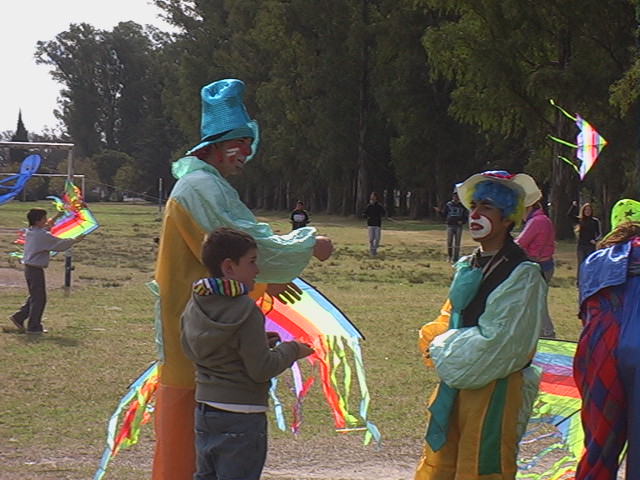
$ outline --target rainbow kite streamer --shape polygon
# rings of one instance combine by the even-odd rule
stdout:
[[[521,458],[524,452],[536,450],[538,452],[519,460],[519,468],[518,479],[570,480],[574,478],[577,462],[583,450],[584,439],[580,416],[581,399],[573,377],[572,365],[577,343],[568,341],[541,339],[538,344],[538,350],[532,363],[543,370],[539,389],[530,423],[531,429],[525,435],[520,445]],[[537,473],[530,473],[534,468]]]
[[[121,448],[126,448],[139,442],[140,428],[150,420],[153,409],[153,397],[157,388],[158,378],[157,363],[153,363],[136,381],[131,384],[127,393],[122,399],[111,417],[108,426],[107,443],[98,468],[94,476],[94,480],[101,480],[109,463]],[[118,423],[120,416],[123,411],[122,423],[118,431]]]
[[[266,330],[280,333],[281,341],[297,339],[313,346],[315,353],[301,361],[308,362],[311,370],[318,370],[324,396],[332,412],[335,427],[340,432],[365,431],[364,443],[368,444],[372,439],[379,445],[381,438],[378,429],[367,419],[370,397],[367,387],[359,341],[364,337],[341,311],[310,284],[298,278],[292,282],[301,290],[300,300],[288,305],[265,294],[255,302],[266,315]],[[120,449],[130,446],[138,442],[140,427],[148,421],[148,416],[152,411],[153,394],[157,386],[157,364],[154,364],[131,385],[128,392],[119,403],[109,422],[107,444],[94,480],[100,480],[104,474],[108,464]],[[295,433],[301,427],[301,402],[314,382],[315,377],[312,373],[304,377],[303,370],[296,362],[291,368],[294,386],[290,389],[295,396],[290,429]],[[276,423],[281,430],[287,429],[282,406],[276,394],[278,382],[274,377],[270,393],[273,403]],[[351,412],[349,404],[352,394],[351,383],[354,369],[358,383],[359,398],[357,415]],[[118,419],[126,408],[119,430]]]
[[[278,332],[282,341],[297,340],[310,344],[315,350],[314,354],[305,359],[317,368],[325,399],[332,412],[335,427],[338,431],[365,430],[365,445],[373,439],[379,444],[380,433],[367,417],[370,398],[365,376],[359,341],[365,338],[340,310],[311,285],[297,277],[293,282],[302,292],[300,300],[290,304],[283,303],[266,294],[256,302],[266,316],[266,330]],[[292,368],[294,383],[295,400],[291,428],[294,433],[298,431],[301,419],[299,408],[302,400],[315,380],[315,375],[309,375],[305,379],[297,362]],[[275,393],[277,383],[275,381],[271,393],[275,409],[277,426],[284,430],[285,423],[281,405]],[[359,396],[357,416],[350,407],[352,377],[354,369],[358,383]]]
[[[548,136],[555,141],[572,148],[576,149],[576,155],[579,160],[579,165],[564,157],[560,156],[558,157],[574,168],[582,181],[586,175],[596,162],[601,151],[606,146],[607,142],[591,125],[578,114],[574,117],[561,107],[555,104],[551,98],[550,103],[557,108],[566,116],[574,121],[579,130],[579,133],[575,144],[566,141],[550,135]]]
[[[23,161],[19,173],[0,180],[0,205],[1,205],[13,199],[23,188],[32,175],[35,174],[39,167],[41,162],[41,156],[34,154],[26,157]]]

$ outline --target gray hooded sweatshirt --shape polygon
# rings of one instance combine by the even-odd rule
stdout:
[[[269,348],[265,328],[265,320],[261,311],[246,294],[233,297],[213,293],[205,295],[193,293],[182,315],[181,345],[186,356],[195,363],[196,400],[200,402],[209,402],[268,406],[268,391],[271,378],[281,373],[297,359],[299,352],[298,345],[294,342],[283,342],[273,349]]]

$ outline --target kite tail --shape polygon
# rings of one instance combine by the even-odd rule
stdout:
[[[367,386],[360,347],[357,338],[346,339],[353,361],[353,368],[350,363],[350,357],[344,344],[345,339],[341,337],[329,336],[328,341],[333,357],[333,362],[331,376],[332,388],[336,393],[340,414],[345,421],[343,427],[336,426],[338,431],[343,432],[365,430],[364,444],[369,444],[373,438],[379,446],[381,437],[377,427],[367,419],[370,399],[369,391]],[[349,402],[354,368],[357,377],[360,394],[358,415],[352,414]],[[342,383],[338,378],[342,375]],[[365,425],[360,428],[356,425]]]
[[[273,377],[271,380],[271,386],[270,384],[269,394],[272,400],[275,418],[276,426],[282,431],[284,431],[286,427],[283,411],[283,406],[279,399],[277,396],[278,377]]]
[[[327,339],[332,353],[332,366],[331,381],[334,389],[338,396],[338,403],[343,417],[347,425],[353,425],[357,423],[357,418],[349,412],[349,402],[351,386],[351,367],[348,362],[346,352],[343,343],[342,338],[328,335]],[[341,386],[338,377],[340,371],[342,374],[342,384]]]
[[[577,173],[582,176],[578,167],[570,160],[565,157],[561,156],[558,156],[558,158],[562,160],[573,168],[576,172]]]
[[[126,448],[138,442],[140,431],[140,427],[149,421],[154,394],[158,383],[158,366],[155,362],[136,380],[131,384],[128,391],[118,404],[108,423],[107,443],[98,468],[94,476],[94,480],[101,480],[109,463],[121,448]],[[126,409],[119,432],[116,432],[120,413]]]
[[[332,412],[335,427],[339,429],[345,427],[345,419],[341,408],[339,395],[333,387],[331,379],[332,371],[329,359],[330,355],[326,343],[326,337],[321,337],[313,344],[317,355],[313,355],[317,362],[323,392],[326,401]],[[317,348],[318,344],[322,345],[322,348]]]
[[[298,433],[303,420],[302,409],[302,405],[303,401],[311,386],[314,383],[315,377],[308,377],[305,381],[296,396],[292,408],[292,416],[291,429],[292,433],[296,434]]]
[[[551,105],[555,107],[562,112],[565,116],[574,121],[577,121],[576,117],[575,117],[570,114],[564,109],[555,103],[553,99],[550,99],[549,101]]]
[[[359,415],[367,429],[364,440],[365,445],[370,443],[372,438],[379,447],[381,443],[381,435],[377,427],[373,423],[368,420],[368,412],[370,401],[370,394],[367,386],[362,355],[359,343],[357,339],[353,338],[350,341],[350,347],[354,356],[356,371],[356,375],[358,380],[361,399],[360,397]]]
[[[567,141],[563,140],[551,135],[546,135],[550,138],[555,141],[559,143],[567,146],[573,148],[579,148],[578,145],[571,143]]]

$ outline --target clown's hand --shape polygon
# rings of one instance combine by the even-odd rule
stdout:
[[[298,286],[291,282],[284,284],[269,284],[267,287],[267,293],[281,302],[285,304],[293,304],[301,299],[302,291]]]
[[[419,334],[418,347],[423,357],[423,361],[427,367],[435,367],[429,353],[429,348],[434,338],[444,333],[448,330],[448,326],[446,323],[434,321],[436,322],[430,322],[422,327]]]
[[[327,237],[321,236],[316,236],[316,242],[313,249],[313,256],[321,261],[325,261],[331,256],[333,249],[333,245],[331,240]]]

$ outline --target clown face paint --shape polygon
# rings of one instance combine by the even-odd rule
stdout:
[[[503,217],[502,210],[496,207],[490,200],[477,203],[472,201],[470,205],[469,223],[470,233],[473,240],[480,243],[483,250],[491,251],[500,248],[504,243],[507,237],[509,229],[512,227],[513,222],[507,218]]]
[[[252,139],[247,137],[248,138],[242,138],[229,140],[222,143],[218,151],[219,161],[216,167],[224,177],[240,173],[244,167],[246,159],[251,153],[251,147]]]
[[[487,237],[492,233],[493,229],[493,225],[491,219],[484,215],[479,214],[469,217],[469,226],[470,234],[473,240],[478,241]]]

